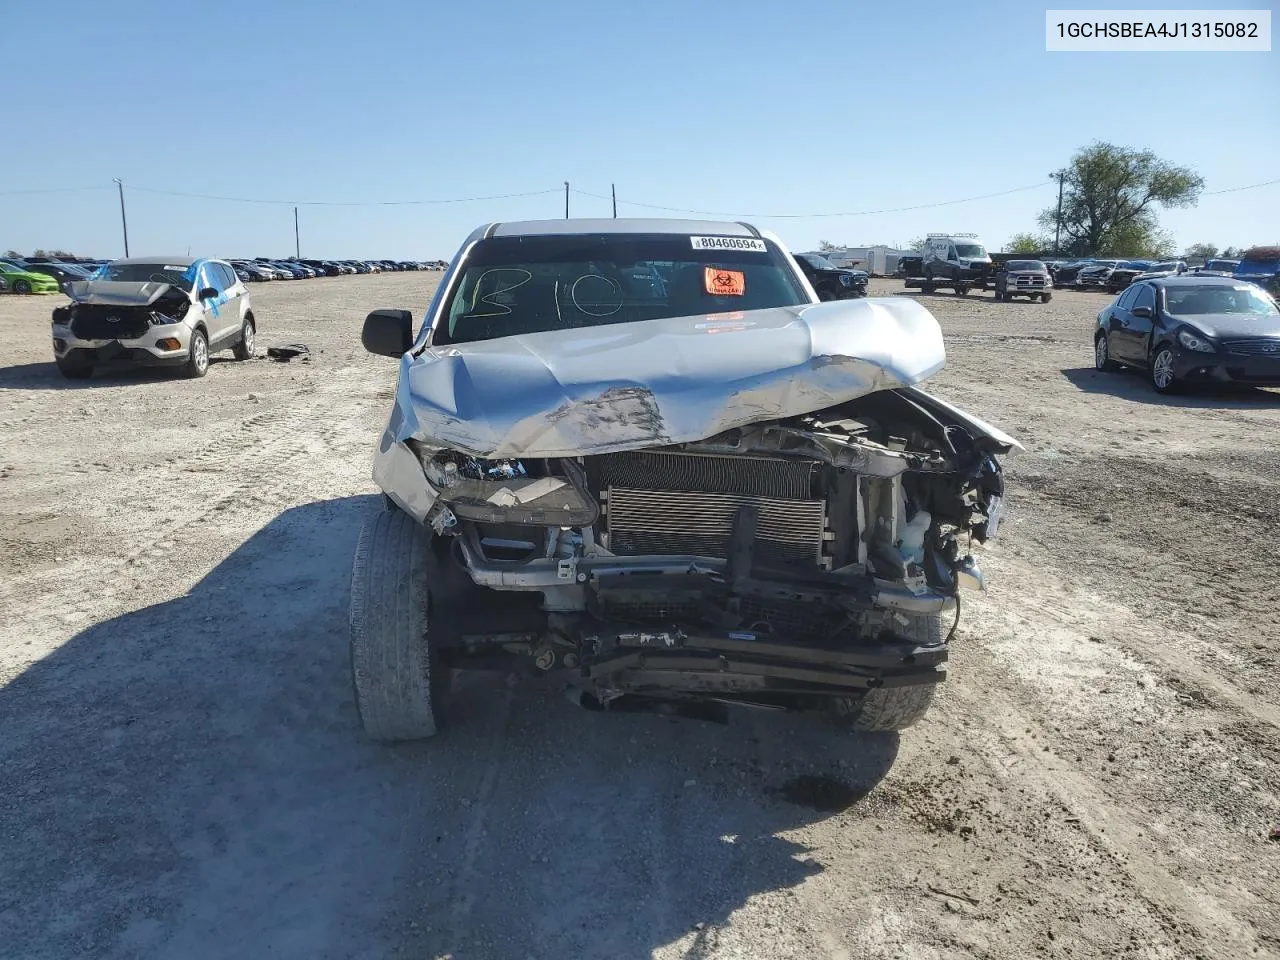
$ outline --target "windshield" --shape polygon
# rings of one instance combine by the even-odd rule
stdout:
[[[987,253],[981,244],[969,243],[962,243],[956,242],[955,247],[958,257],[969,259],[981,259],[987,257]]]
[[[1166,308],[1169,313],[1177,315],[1216,314],[1242,314],[1276,316],[1280,311],[1272,300],[1255,287],[1247,286],[1206,285],[1202,286],[1165,287]]]
[[[816,269],[825,270],[837,270],[841,269],[823,255],[805,254],[801,258],[809,263],[808,264]]]
[[[529,333],[803,304],[810,302],[780,249],[764,241],[731,237],[727,242],[746,244],[747,249],[697,249],[688,235],[637,235],[505,236],[479,241],[471,251],[432,334],[434,344],[469,342]],[[720,238],[691,238],[706,243]]]
[[[170,284],[184,289],[192,285],[189,276],[193,266],[158,263],[112,263],[102,267],[95,276],[96,280],[144,283],[150,282]]]
[[[1046,268],[1043,262],[1034,260],[1015,260],[1007,262],[1006,269],[1012,271],[1036,271],[1045,272]]]

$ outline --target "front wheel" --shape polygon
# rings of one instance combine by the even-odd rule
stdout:
[[[1052,298],[1052,294],[1048,293],[1043,293],[1040,298],[1042,303],[1048,303]]]
[[[190,378],[201,378],[207,374],[209,365],[209,351],[207,337],[202,330],[197,329],[192,332],[188,360],[184,368],[185,375]]]
[[[828,286],[818,287],[817,291],[816,291],[821,301],[832,301],[837,299],[837,292],[832,288]]]
[[[1174,352],[1170,346],[1165,345],[1158,348],[1152,358],[1149,371],[1150,379],[1155,390],[1162,394],[1176,393],[1180,387],[1174,372]]]
[[[349,620],[351,667],[357,710],[366,734],[372,739],[387,742],[429,738],[437,732],[437,706],[443,694],[444,675],[434,656],[429,619],[430,605],[429,569],[431,556],[429,535],[405,512],[381,510],[364,523],[353,561]]]
[[[57,368],[64,378],[75,380],[87,379],[92,376],[93,368],[92,364],[65,358],[54,358]]]
[[[927,683],[902,687],[880,687],[871,689],[860,698],[836,698],[832,704],[835,714],[848,720],[855,731],[897,731],[912,726],[924,717],[932,703],[937,684]],[[938,646],[944,644],[943,615],[938,614],[909,615],[908,624],[899,631],[905,639],[919,646]]]

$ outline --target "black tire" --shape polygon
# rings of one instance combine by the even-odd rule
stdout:
[[[1173,349],[1169,344],[1163,344],[1158,346],[1151,356],[1148,366],[1148,378],[1153,388],[1159,393],[1167,395],[1177,393],[1181,390],[1181,384],[1173,374],[1172,369],[1175,356]],[[1168,368],[1166,381],[1163,365],[1167,359]]]
[[[1052,298],[1052,293],[1046,293],[1041,294],[1040,299],[1042,303],[1046,303],[1050,302]]]
[[[932,703],[937,684],[928,683],[903,687],[875,688],[859,698],[837,698],[832,705],[835,713],[846,721],[856,731],[898,731],[912,726],[924,717]],[[925,614],[921,615],[908,615],[909,623],[899,631],[907,639],[921,646],[935,646],[944,644],[944,614]]]
[[[966,285],[958,285],[954,288],[955,292],[958,296],[966,296],[969,292],[970,288]]]
[[[233,355],[237,361],[246,361],[252,358],[255,352],[255,345],[256,323],[252,315],[247,315],[243,323],[241,337],[233,348]]]
[[[14,281],[13,288],[14,293],[23,295],[30,294],[32,290],[30,282],[24,279],[18,279]]]
[[[439,727],[436,707],[444,674],[435,662],[429,632],[430,595],[428,582],[431,557],[429,535],[405,512],[381,510],[364,524],[355,553],[352,572],[350,608],[350,648],[352,676],[357,708],[365,733],[374,740],[390,742],[432,737]]]
[[[831,286],[822,286],[816,290],[820,300],[825,302],[834,300],[838,298],[837,292]]]
[[[1115,372],[1119,369],[1119,365],[1109,357],[1109,342],[1105,333],[1100,332],[1095,338],[1095,369],[1101,372]]]
[[[209,366],[209,352],[207,336],[202,329],[197,329],[192,332],[188,359],[183,369],[185,374],[189,378],[202,378],[207,374]]]
[[[994,292],[994,299],[997,301],[1003,301],[1005,298],[1005,294],[1001,290],[997,289]]]
[[[56,367],[65,379],[80,380],[91,378],[93,371],[93,365],[86,362],[63,358],[55,358]]]

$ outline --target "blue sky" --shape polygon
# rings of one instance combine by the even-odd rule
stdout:
[[[572,188],[604,195],[617,182],[621,215],[662,215],[624,201],[745,214],[864,211],[973,197],[1041,183],[1037,189],[937,209],[862,216],[755,220],[800,250],[819,242],[896,243],[933,230],[979,232],[995,250],[1057,197],[1046,175],[1095,138],[1143,148],[1200,171],[1212,191],[1272,180],[1280,169],[1280,53],[1070,54],[1044,51],[1044,7],[1021,3],[791,4],[746,0],[733,4],[567,2],[515,3],[307,2],[295,15],[282,4],[10,3],[0,17],[0,78],[8,103],[0,159],[0,248],[58,247],[106,257],[122,253],[114,176],[126,181],[131,250],[231,256],[285,255],[294,245],[291,207],[175,197],[142,189],[299,201],[392,201],[457,198]],[[541,196],[435,205],[301,207],[303,256],[449,257],[472,226],[489,220],[563,216],[561,192]],[[1198,208],[1163,215],[1179,246],[1199,241],[1236,245],[1280,241],[1280,184],[1203,198]],[[609,215],[608,200],[574,195],[574,215]],[[73,194],[7,192],[95,186]]]

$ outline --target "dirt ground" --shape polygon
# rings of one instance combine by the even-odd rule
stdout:
[[[424,308],[438,274],[401,274],[255,285],[260,344],[308,342],[312,362],[217,362],[203,381],[137,371],[66,383],[51,364],[47,320],[57,298],[0,296],[0,954],[7,958],[655,958],[1280,957],[1280,786],[1280,615],[1280,392],[1159,397],[1136,375],[1094,373],[1089,328],[1103,296],[1062,292],[1049,304],[995,303],[989,294],[921,296],[946,330],[949,363],[930,388],[1021,438],[1028,452],[1006,461],[1011,507],[999,541],[980,551],[991,590],[966,596],[948,679],[927,721],[899,736],[851,736],[810,717],[743,713],[724,725],[648,715],[589,714],[547,685],[476,673],[460,682],[453,726],[430,743],[390,748],[368,742],[357,727],[346,658],[349,563],[362,519],[376,507],[369,460],[394,387],[395,363],[362,352],[359,323],[369,308]],[[875,281],[875,292],[904,296],[899,282]]]

